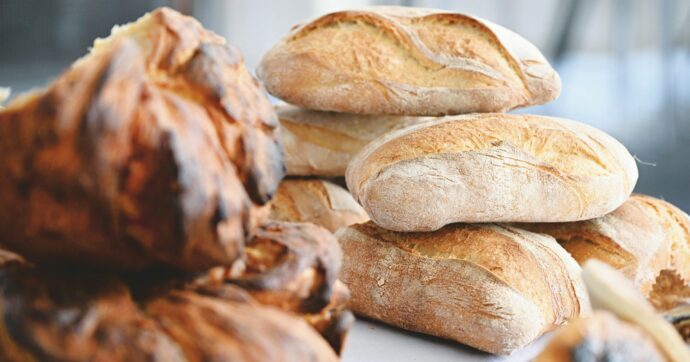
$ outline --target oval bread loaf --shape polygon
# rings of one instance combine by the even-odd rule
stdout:
[[[280,135],[284,149],[286,171],[287,175],[304,176],[344,176],[347,166],[352,158],[366,145],[383,134],[434,119],[433,117],[379,116],[371,116],[329,112],[314,111],[287,105],[276,106],[281,127]]]
[[[432,233],[399,233],[385,230],[369,222],[342,228],[336,233],[343,252],[343,264],[340,277],[351,289],[352,297],[350,305],[354,312],[406,329],[451,339],[491,353],[507,354],[525,346],[547,331],[590,311],[589,301],[579,274],[580,269],[575,260],[550,237],[510,227],[490,224],[454,224]]]
[[[536,47],[520,36],[498,25],[471,16],[429,9],[394,7],[373,7],[365,9],[332,13],[295,28],[265,55],[256,72],[264,82],[269,92],[289,103],[310,109],[362,114],[436,115],[503,111],[523,106],[546,103],[556,98],[560,92],[560,78]]]
[[[622,145],[604,132],[577,122],[543,116],[496,114],[473,114],[445,118],[390,133],[370,143],[351,161],[346,173],[348,189],[363,206],[373,221],[385,228],[397,231],[431,231],[453,222],[559,222],[583,220],[601,216],[617,208],[628,198],[637,180],[638,172],[634,159]]]
[[[318,179],[284,179],[279,185],[275,198],[271,201],[271,212],[269,217],[274,220],[298,222],[310,222],[324,227],[332,232],[343,226],[364,222],[369,219],[366,213],[359,204],[355,201],[347,190],[333,183]]]
[[[646,196],[635,194],[615,211],[600,218],[570,223],[554,223],[520,224],[515,226],[535,232],[551,235],[582,265],[589,259],[597,259],[603,261],[621,271],[647,297],[661,271],[667,269],[676,269],[684,277],[690,277],[690,259],[690,237],[688,237],[688,217],[681,211],[661,200]],[[671,263],[671,257],[676,261]]]

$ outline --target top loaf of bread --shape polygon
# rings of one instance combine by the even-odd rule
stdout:
[[[499,112],[525,106],[545,103],[555,99],[560,93],[560,78],[537,48],[524,38],[500,26],[472,16],[429,9],[386,6],[331,13],[295,28],[265,55],[257,71],[270,93],[290,103],[309,109],[363,114],[432,115],[460,114],[474,112]]]

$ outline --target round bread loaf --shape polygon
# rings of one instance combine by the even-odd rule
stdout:
[[[351,161],[346,173],[347,187],[376,224],[388,229],[398,231],[431,231],[453,222],[562,222],[589,219],[604,215],[620,206],[630,196],[638,176],[635,160],[622,145],[604,132],[577,122],[543,116],[496,114],[474,114],[444,118],[390,133],[370,143]]]
[[[580,269],[574,259],[549,236],[495,224],[454,224],[430,233],[403,233],[387,231],[370,222],[339,229],[336,235],[343,251],[343,266],[339,277],[349,286],[352,293],[351,307],[355,313],[382,321],[405,329],[447,338],[491,353],[508,354],[529,344],[545,332],[551,330],[573,318],[588,314],[590,309],[589,300],[579,275]]]
[[[389,132],[434,119],[433,117],[379,116],[371,116],[341,113],[314,111],[287,105],[276,106],[281,128],[280,135],[284,150],[286,171],[287,175],[304,176],[344,176],[346,168],[350,161],[363,147],[376,138]]]
[[[690,237],[688,233],[690,222],[686,214],[664,201],[647,196],[635,194],[616,210],[602,217],[578,222],[566,223],[517,224],[516,226],[535,232],[551,235],[582,265],[589,259],[597,259],[603,261],[621,271],[645,296],[649,296],[662,270],[674,270],[685,278],[690,278]]]
[[[332,13],[296,27],[264,56],[256,72],[264,82],[269,92],[289,103],[310,109],[362,114],[433,115],[504,111],[518,107],[546,103],[556,98],[560,92],[560,78],[536,47],[520,36],[498,25],[471,16],[438,10],[387,6]]]

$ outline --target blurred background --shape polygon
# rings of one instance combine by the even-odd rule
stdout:
[[[625,144],[638,160],[640,178],[636,191],[667,199],[690,212],[690,0],[419,0],[397,1],[357,0],[251,0],[0,0],[0,86],[11,86],[15,94],[44,84],[54,78],[74,60],[85,53],[95,37],[107,36],[112,25],[132,21],[145,12],[159,6],[169,6],[196,17],[207,27],[222,35],[242,50],[250,69],[254,69],[265,51],[296,24],[331,11],[373,4],[390,4],[431,7],[470,13],[503,25],[517,32],[538,46],[559,72],[564,83],[560,99],[550,104],[519,111],[560,116],[585,122],[607,131]]]

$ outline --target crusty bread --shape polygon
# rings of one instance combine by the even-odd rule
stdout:
[[[604,309],[610,311],[619,318],[637,326],[653,339],[660,351],[664,353],[670,362],[683,362],[690,361],[690,350],[672,324],[656,312],[653,307],[635,287],[627,280],[623,274],[604,262],[594,259],[590,259],[583,265],[581,276],[584,282],[593,307],[597,309]]]
[[[347,190],[331,182],[318,179],[284,179],[280,184],[275,197],[271,202],[271,212],[269,218],[276,220],[313,223],[320,225],[333,232],[341,227],[363,222],[369,219],[366,213],[359,204],[355,201]]]
[[[340,269],[341,253],[335,237],[325,229],[312,224],[300,223],[270,222],[256,229],[247,244],[243,260],[230,267],[217,267],[203,274],[179,273],[163,270],[119,275],[101,271],[73,268],[49,268],[31,265],[18,255],[0,249],[0,361],[318,361],[336,361],[354,319],[346,306],[349,296],[349,289],[335,279]]]
[[[285,154],[286,173],[290,175],[305,176],[344,176],[347,166],[354,155],[370,142],[383,134],[409,126],[435,119],[431,117],[381,116],[370,116],[330,112],[324,112],[308,110],[288,105],[280,105],[275,108],[280,121],[281,129],[280,134]]]
[[[46,89],[15,99],[0,115],[0,243],[36,262],[75,264],[131,270],[162,264],[189,270],[204,270],[219,265],[231,265],[241,254],[245,237],[260,219],[256,217],[260,207],[270,199],[283,175],[282,152],[278,143],[276,115],[263,89],[246,70],[240,52],[190,18],[164,7],[146,15],[132,24],[114,29],[111,37],[96,42],[93,52],[77,62]]]
[[[545,103],[556,98],[560,92],[560,78],[536,47],[520,36],[498,25],[471,16],[437,10],[388,6],[332,13],[295,28],[265,55],[256,72],[264,82],[269,92],[289,103],[310,109],[362,114],[435,115],[480,112],[499,112],[518,107]]]
[[[601,216],[619,207],[630,195],[638,177],[635,161],[622,145],[604,132],[577,122],[543,116],[496,114],[473,114],[462,116],[447,117],[387,134],[370,143],[351,161],[346,173],[347,187],[377,225],[396,231],[430,231],[454,222],[559,222],[583,220]]]
[[[491,224],[453,224],[431,233],[400,233],[388,231],[370,222],[340,229],[336,234],[343,251],[343,266],[340,278],[350,287],[352,295],[351,308],[357,313],[406,329],[451,339],[491,353],[507,354],[526,345],[547,331],[589,311],[589,301],[579,276],[579,266],[551,237],[510,227]]]
[[[640,195],[633,195],[628,201],[611,213],[599,218],[571,223],[554,223],[520,224],[515,226],[532,231],[552,235],[581,265],[591,258],[601,260],[621,271],[644,295],[649,296],[658,275],[665,269],[671,269],[671,244],[673,240],[682,240],[686,250],[689,239],[687,235],[676,235],[681,229],[666,226],[666,222],[674,222],[673,218],[667,220],[667,214],[661,213],[651,205],[667,204],[660,200]],[[681,250],[681,255],[688,252]]]
[[[664,354],[659,350],[652,339],[643,331],[634,325],[620,320],[614,315],[605,311],[595,311],[590,318],[581,318],[569,324],[558,331],[545,348],[535,360],[535,362],[610,361],[642,361],[651,362],[656,361],[661,362],[666,361]]]
[[[635,195],[635,199],[657,217],[654,219],[661,225],[665,233],[665,238],[670,244],[671,249],[670,264],[670,269],[676,272],[683,280],[690,281],[690,216],[675,206],[663,200],[643,195]]]

